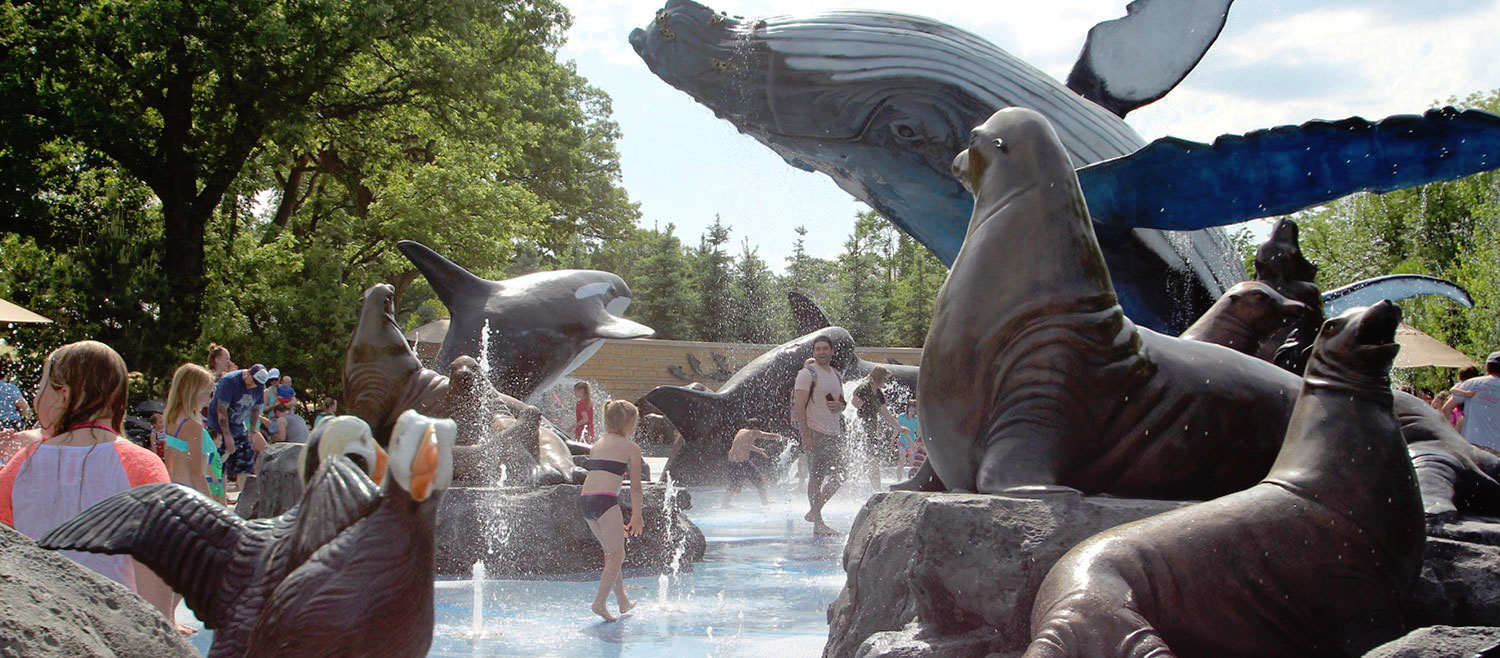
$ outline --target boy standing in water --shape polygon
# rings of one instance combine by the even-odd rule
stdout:
[[[755,487],[759,495],[762,505],[770,504],[761,476],[750,462],[750,457],[752,452],[767,458],[771,457],[765,450],[755,444],[755,440],[763,438],[781,440],[780,435],[763,431],[761,421],[757,418],[750,418],[746,420],[747,427],[737,432],[728,453],[729,469],[729,485],[722,503],[723,507],[728,507],[731,496],[739,492],[742,483],[747,482]]]

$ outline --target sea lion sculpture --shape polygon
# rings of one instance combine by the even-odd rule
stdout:
[[[450,369],[453,379],[425,368],[406,342],[394,320],[394,288],[380,283],[366,291],[359,322],[347,353],[345,368],[345,407],[372,426],[377,442],[384,445],[397,417],[409,408],[431,416],[456,418],[465,446],[487,443],[482,453],[502,461],[490,464],[469,449],[458,450],[456,479],[464,483],[497,479],[501,462],[507,465],[507,481],[512,484],[556,484],[579,481],[581,470],[574,467],[570,454],[575,451],[558,430],[542,419],[535,435],[528,435],[524,430],[506,431],[515,418],[524,416],[529,405],[499,392],[481,375],[477,360],[466,356],[456,357]],[[493,436],[496,414],[504,418],[499,436]]]
[[[1301,317],[1308,312],[1308,306],[1302,302],[1286,298],[1272,286],[1260,281],[1244,281],[1232,287],[1179,337],[1186,340],[1193,340],[1221,345],[1247,355],[1258,356],[1262,344],[1292,320]]]
[[[446,415],[441,407],[449,386],[448,378],[423,367],[397,325],[394,316],[395,288],[387,284],[375,284],[365,291],[358,323],[347,350],[344,373],[345,410],[369,423],[379,446],[386,447],[391,430],[400,414],[408,408],[440,416]]]
[[[1353,309],[1322,325],[1283,445],[1269,474],[1251,489],[1106,530],[1075,546],[1054,565],[1039,588],[1032,613],[1032,642],[1024,658],[1192,655],[1238,657],[1359,655],[1404,633],[1403,608],[1422,568],[1425,537],[1422,511],[1414,474],[1393,409],[1388,372],[1399,346],[1394,343],[1400,308],[1384,302],[1368,309]]]
[[[449,364],[460,355],[479,357],[486,327],[488,331],[488,376],[498,391],[525,401],[534,391],[546,390],[560,378],[580,366],[602,346],[605,339],[627,339],[653,336],[655,330],[620,316],[632,301],[629,286],[616,274],[592,270],[563,270],[533,273],[501,281],[484,280],[418,242],[400,241],[396,246],[419,269],[453,316],[438,356],[438,374],[445,374]]]
[[[947,488],[994,493],[1031,485],[1063,485],[1089,492],[1141,497],[1202,499],[1246,488],[1260,479],[1275,457],[1296,392],[1276,367],[1223,347],[1173,338],[1135,327],[1118,305],[1070,162],[1047,121],[1036,111],[1007,107],[972,132],[969,148],[954,158],[953,171],[975,196],[974,214],[964,244],[936,300],[921,364],[920,414],[927,437],[928,461]],[[1069,257],[1037,260],[1036,253],[1065,254]]]
[[[955,172],[976,194],[975,214],[966,243],[938,296],[922,362],[921,414],[929,455],[927,466],[903,487],[999,493],[1015,487],[1062,485],[1089,493],[1168,499],[1204,500],[1248,488],[1264,477],[1279,449],[1302,379],[1265,361],[1219,346],[1165,336],[1133,325],[1116,305],[1072,171],[1043,117],[1028,110],[1009,107],[975,129],[970,148],[954,159]],[[1497,486],[1480,459],[1452,442],[1463,440],[1432,408],[1411,395],[1397,394],[1393,405],[1408,443],[1450,448],[1447,456],[1429,459],[1431,469],[1447,464],[1433,479],[1461,482],[1460,492],[1490,492]],[[1427,510],[1452,509],[1455,500],[1452,488],[1423,489]],[[1040,262],[1028,256],[1039,251],[1074,254],[1074,258]],[[1015,283],[1000,290],[991,284],[997,276]],[[996,264],[1011,264],[998,274]]]

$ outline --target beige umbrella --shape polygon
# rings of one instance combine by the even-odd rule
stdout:
[[[441,344],[444,340],[449,329],[450,319],[445,317],[422,325],[404,334],[405,339],[411,342]]]
[[[1452,368],[1459,368],[1476,365],[1468,356],[1440,341],[1408,325],[1400,324],[1396,336],[1396,342],[1402,346],[1394,362],[1394,368],[1409,368],[1429,366]]]
[[[0,323],[51,323],[51,320],[5,300],[0,299]]]

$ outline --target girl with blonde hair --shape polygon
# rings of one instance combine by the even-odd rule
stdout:
[[[203,425],[202,411],[212,397],[214,389],[213,374],[207,369],[190,362],[179,367],[173,377],[165,408],[166,427],[173,428],[166,435],[166,466],[172,482],[188,486],[223,504],[225,500],[221,459],[213,440]]]
[[[611,400],[604,407],[605,430],[593,445],[585,465],[588,473],[580,493],[580,511],[604,551],[604,564],[592,611],[611,623],[617,619],[609,614],[606,605],[610,589],[614,590],[621,615],[635,606],[625,595],[622,576],[625,534],[639,536],[644,528],[641,513],[643,508],[641,475],[642,451],[633,440],[639,417],[638,409],[629,401]],[[628,523],[623,523],[623,514],[618,502],[619,489],[627,471],[631,482],[632,517]]]
[[[95,341],[82,341],[60,347],[46,358],[33,405],[41,430],[36,439],[0,470],[0,521],[33,538],[39,537],[83,510],[115,494],[136,486],[170,481],[164,465],[154,452],[140,447],[120,435],[127,406],[125,363],[111,347]],[[65,556],[129,588],[157,607],[168,620],[173,620],[172,591],[149,569],[127,556],[58,551]]]

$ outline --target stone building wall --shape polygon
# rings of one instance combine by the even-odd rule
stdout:
[[[723,383],[707,375],[719,373],[714,354],[722,356],[731,372],[776,346],[767,344],[720,343],[668,340],[632,339],[628,340],[608,340],[598,352],[571,375],[575,378],[598,382],[612,396],[619,399],[635,400],[659,385],[687,385],[697,380],[714,391]],[[888,363],[890,358],[905,365],[919,365],[922,351],[917,348],[874,347],[856,349],[861,358],[876,363]],[[691,366],[689,354],[698,361],[701,375],[695,374]],[[672,373],[673,366],[690,379],[679,378]]]

